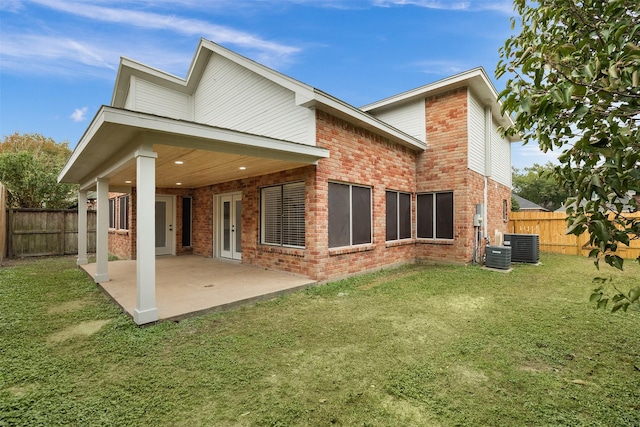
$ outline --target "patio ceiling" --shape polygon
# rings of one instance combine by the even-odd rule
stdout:
[[[161,145],[154,145],[153,149],[158,155],[156,162],[156,186],[162,188],[194,188],[276,172],[308,165],[306,163],[268,159],[246,155],[240,155]],[[132,158],[122,168],[109,175],[110,186],[136,186],[136,161]]]
[[[319,159],[329,157],[328,150],[314,146],[286,141],[175,119],[103,106],[94,119],[58,177],[60,182],[77,183],[84,189],[93,189],[97,178],[107,178],[112,188],[136,186],[136,168],[135,153],[144,146],[157,153],[156,168],[156,186],[164,188],[193,188],[316,164]]]

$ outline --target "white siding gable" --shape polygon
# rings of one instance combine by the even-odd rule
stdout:
[[[483,175],[485,174],[485,130],[486,124],[484,107],[481,104],[469,90],[468,93],[468,146],[468,168]]]
[[[132,94],[131,90],[129,90],[126,97],[124,105],[124,108],[130,110],[135,110],[135,105]]]
[[[488,121],[485,108],[469,90],[468,95],[468,125],[469,133],[468,168],[481,174],[488,176],[495,181],[511,188],[511,146],[509,141],[501,136],[498,130],[498,126],[491,115],[490,128],[487,133],[487,125]]]
[[[512,183],[511,164],[511,144],[507,139],[502,137],[495,122],[492,121],[491,138],[491,178],[496,181],[510,188]]]
[[[392,108],[372,113],[375,117],[402,131],[407,134],[416,138],[426,143],[426,122],[425,101],[423,97],[419,99]]]
[[[274,138],[311,145],[315,145],[315,114],[313,110],[296,105],[294,92],[279,85],[217,54],[213,53],[194,94],[194,120],[201,123]]]
[[[181,120],[192,120],[191,105],[191,96],[171,90],[132,76],[128,96],[125,104],[125,108],[133,110]]]

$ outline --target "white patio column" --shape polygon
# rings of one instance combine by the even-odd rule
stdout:
[[[84,265],[88,264],[87,249],[87,190],[78,190],[78,197],[78,250],[77,265]]]
[[[106,282],[110,280],[108,272],[108,238],[109,216],[109,203],[108,199],[109,183],[108,179],[96,179],[97,195],[97,214],[96,237],[96,273],[94,279],[96,283]]]
[[[137,294],[136,307],[134,311],[134,322],[139,325],[152,322],[158,320],[158,310],[156,306],[155,291],[156,268],[155,262],[155,161],[157,154],[150,149],[142,146],[135,154],[137,166],[137,197],[136,201],[137,219],[136,245],[137,249]]]

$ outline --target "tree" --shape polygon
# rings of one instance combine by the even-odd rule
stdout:
[[[548,210],[553,211],[557,209],[564,204],[570,195],[570,191],[563,186],[562,183],[558,183],[553,173],[554,166],[550,161],[543,166],[538,164],[524,168],[524,173],[520,173],[518,169],[514,168],[513,173],[513,189],[514,193],[543,207]]]
[[[600,259],[621,270],[624,262],[616,253],[618,246],[640,237],[640,219],[626,214],[638,209],[637,203],[627,196],[640,191],[640,17],[635,0],[515,0],[514,5],[520,19],[512,18],[512,28],[519,24],[520,33],[511,36],[500,50],[501,58],[495,71],[498,78],[508,73],[510,77],[500,95],[503,111],[513,116],[515,124],[504,131],[508,134],[520,134],[524,143],[537,142],[543,151],[560,149],[559,165],[554,167],[553,173],[559,181],[576,191],[572,206],[567,209],[568,233],[579,235],[587,229],[594,249],[590,254],[598,267]],[[626,308],[632,300],[640,305],[638,298],[640,291],[633,289],[614,303],[614,309]]]
[[[518,201],[512,196],[511,199],[511,211],[514,212],[519,212],[520,210],[520,206]]]
[[[59,144],[51,138],[47,138],[39,134],[20,134],[16,132],[10,136],[6,136],[0,144],[0,180],[6,187],[8,191],[8,207],[21,208],[47,208],[56,209],[67,208],[73,205],[76,186],[69,184],[58,184],[57,179],[58,174],[71,154],[67,141]]]

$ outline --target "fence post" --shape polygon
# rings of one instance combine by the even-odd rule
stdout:
[[[14,257],[14,250],[13,246],[14,246],[13,240],[14,226],[14,210],[9,208],[8,213],[8,249],[8,258],[10,259]]]
[[[66,218],[65,211],[61,210],[59,213],[61,220],[60,233],[58,238],[59,240],[58,249],[59,247],[59,255],[64,257],[65,253],[65,244],[66,222]]]

